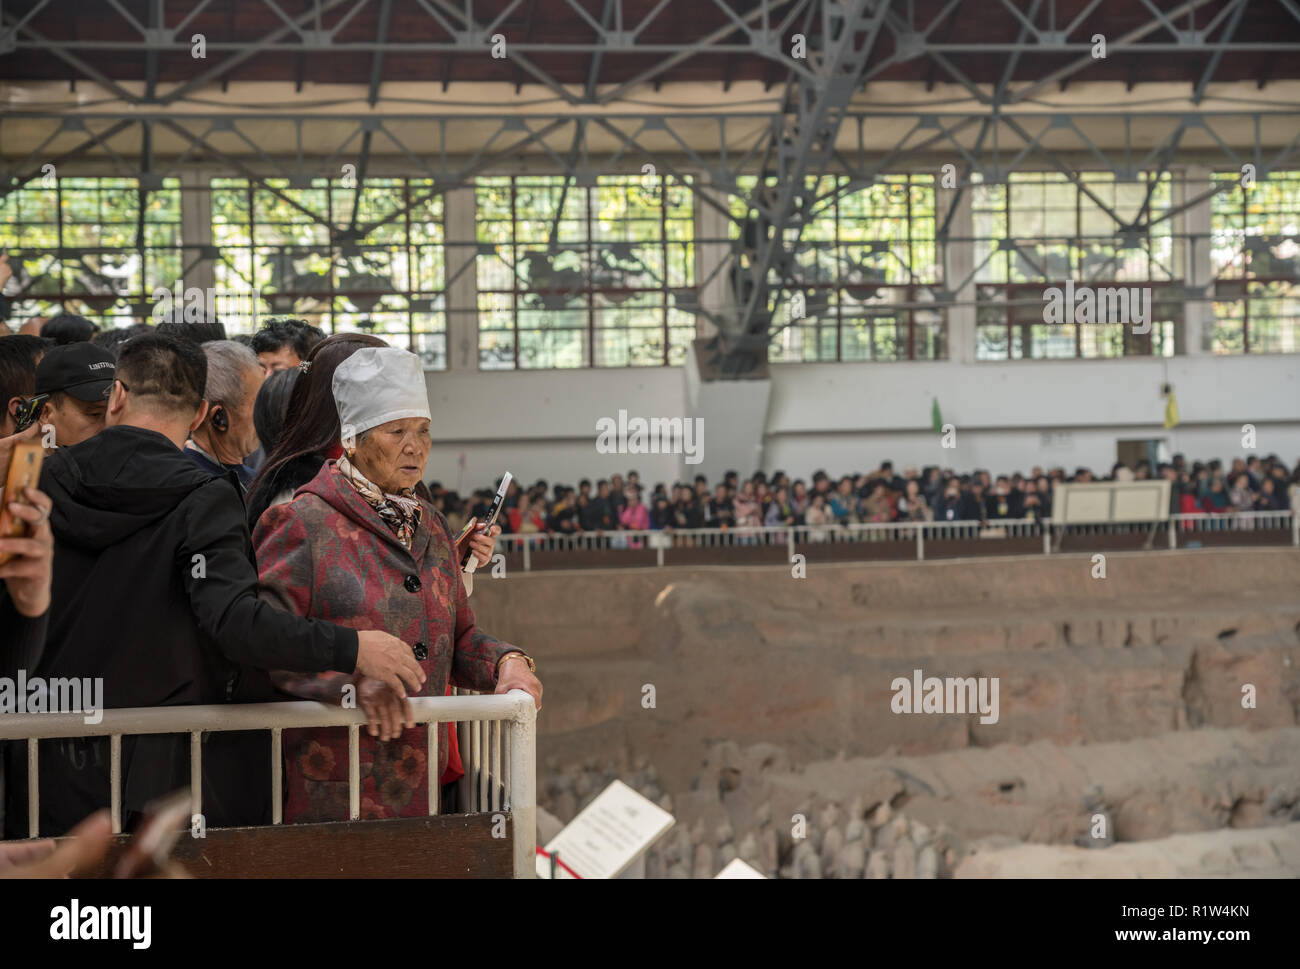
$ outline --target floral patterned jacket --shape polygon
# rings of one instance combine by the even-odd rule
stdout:
[[[497,660],[515,648],[477,630],[453,550],[453,541],[442,515],[426,502],[410,551],[405,549],[382,519],[327,461],[315,478],[297,491],[292,501],[267,508],[253,534],[263,596],[282,609],[360,630],[381,629],[412,645],[428,678],[418,696],[443,696],[449,684],[489,692],[494,689]],[[348,820],[348,749],[346,728],[284,730],[286,822]],[[360,740],[361,818],[419,817],[428,814],[426,726],[405,729],[398,739],[384,742],[362,730]],[[272,675],[279,689],[299,697],[337,702],[345,685],[356,681],[355,675],[332,673],[313,675],[278,673]],[[438,776],[446,767],[450,725],[441,725]]]

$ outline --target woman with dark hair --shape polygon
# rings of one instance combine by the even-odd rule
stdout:
[[[250,529],[254,528],[264,512],[272,505],[291,498],[295,491],[313,479],[326,461],[341,456],[341,430],[332,390],[333,375],[339,364],[363,347],[387,347],[388,343],[377,337],[360,333],[335,334],[316,345],[300,367],[300,374],[289,395],[286,413],[294,415],[285,422],[273,448],[249,489],[247,514]]]
[[[267,456],[280,436],[292,389],[301,371],[295,368],[290,370],[274,372],[264,380],[255,399],[253,414],[253,423],[259,442],[257,450],[247,458],[244,464],[254,478],[267,460]]]
[[[254,529],[267,508],[274,504],[290,500],[297,490],[315,478],[327,460],[335,460],[342,455],[342,432],[335,403],[332,382],[337,367],[361,348],[389,346],[383,339],[363,333],[346,333],[332,335],[315,345],[298,369],[299,373],[288,396],[284,423],[264,464],[248,490],[247,513],[250,530]],[[495,538],[501,528],[495,525],[490,536],[476,530],[457,538],[457,548],[462,560],[472,549],[482,568],[490,561]],[[421,498],[433,501],[422,480],[415,489]],[[472,579],[466,576],[467,587],[472,591]]]
[[[90,341],[100,330],[95,324],[81,316],[64,313],[49,319],[40,330],[40,335],[44,338],[52,340],[57,346]]]
[[[315,479],[327,462],[343,457],[342,432],[333,386],[334,373],[342,363],[362,348],[389,347],[383,339],[363,333],[334,334],[315,345],[298,369],[288,400],[284,423],[247,494],[247,512],[250,531],[254,531],[268,508],[292,500],[296,491]],[[495,524],[490,535],[475,529],[452,536],[458,561],[462,562],[472,550],[480,568],[488,564],[501,527]],[[448,765],[439,783],[449,785],[463,775],[455,730],[451,731],[448,750]],[[419,499],[432,500],[422,480],[413,488]],[[462,572],[467,596],[473,593],[472,573]]]
[[[479,630],[463,584],[452,532],[431,502],[416,494],[431,447],[431,412],[424,373],[418,356],[394,347],[361,348],[338,366],[331,381],[345,454],[324,464],[311,482],[299,489],[291,501],[269,507],[254,532],[262,597],[281,608],[302,616],[329,616],[355,629],[402,630],[428,677],[419,695],[443,695],[451,684],[498,695],[522,688],[540,707],[541,685],[533,674],[535,664],[522,650]],[[369,734],[360,739],[360,809],[362,818],[425,817],[439,809],[430,780],[462,773],[452,759],[451,724],[433,726],[442,739],[432,752],[426,726],[413,724],[405,700],[381,681],[352,675],[322,676],[273,671],[275,685],[292,695],[342,704],[350,685],[366,707],[385,711],[371,714]],[[285,731],[285,823],[344,821],[349,813],[349,737],[340,727]]]
[[[256,397],[253,414],[253,422],[264,453],[268,454],[272,452],[281,433],[292,390],[301,372],[296,368],[272,373],[263,383]]]

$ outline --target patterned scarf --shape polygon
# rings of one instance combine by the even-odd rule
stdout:
[[[363,475],[344,455],[338,458],[335,469],[377,513],[406,549],[410,550],[422,517],[422,508],[419,500],[410,489],[400,494],[386,493]]]

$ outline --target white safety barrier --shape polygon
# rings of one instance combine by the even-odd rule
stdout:
[[[0,739],[26,740],[28,757],[28,804],[30,837],[39,837],[39,740],[104,736],[110,737],[110,804],[113,832],[121,832],[121,742],[122,736],[189,733],[193,813],[202,813],[202,735],[214,732],[270,729],[273,824],[282,824],[282,731],[288,728],[347,727],[349,734],[349,782],[350,820],[360,820],[359,730],[367,723],[364,712],[307,700],[269,703],[154,707],[105,710],[98,724],[87,724],[82,713],[0,714]],[[514,877],[535,878],[536,820],[536,709],[532,697],[518,689],[502,695],[468,695],[411,698],[414,721],[425,724],[457,723],[465,776],[475,778],[478,794],[461,807],[475,811],[503,811],[512,815]],[[429,814],[438,814],[439,778],[437,774],[439,730],[429,729],[427,754]],[[469,733],[475,739],[468,745],[463,740]]]
[[[906,522],[654,530],[585,532],[576,534],[508,534],[497,537],[496,551],[521,554],[524,571],[532,571],[532,555],[539,551],[654,551],[657,566],[665,566],[665,551],[693,548],[717,549],[754,546],[785,547],[788,556],[793,556],[798,546],[826,543],[912,543],[916,560],[924,560],[926,541],[1041,538],[1042,553],[1051,555],[1053,539],[1065,536],[1154,535],[1158,529],[1168,530],[1168,547],[1178,548],[1178,534],[1186,541],[1199,533],[1266,530],[1290,531],[1290,544],[1300,547],[1300,514],[1294,511],[1177,514],[1158,521],[1143,522],[1135,521],[1086,524],[1063,524],[1046,518],[990,521]]]

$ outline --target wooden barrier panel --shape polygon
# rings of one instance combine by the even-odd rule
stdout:
[[[420,818],[219,829],[208,830],[206,838],[194,838],[184,832],[171,855],[195,878],[509,878],[513,877],[512,817],[503,811],[505,822],[493,836],[493,814],[449,815]],[[102,867],[87,877],[108,877],[129,836],[119,836]]]

